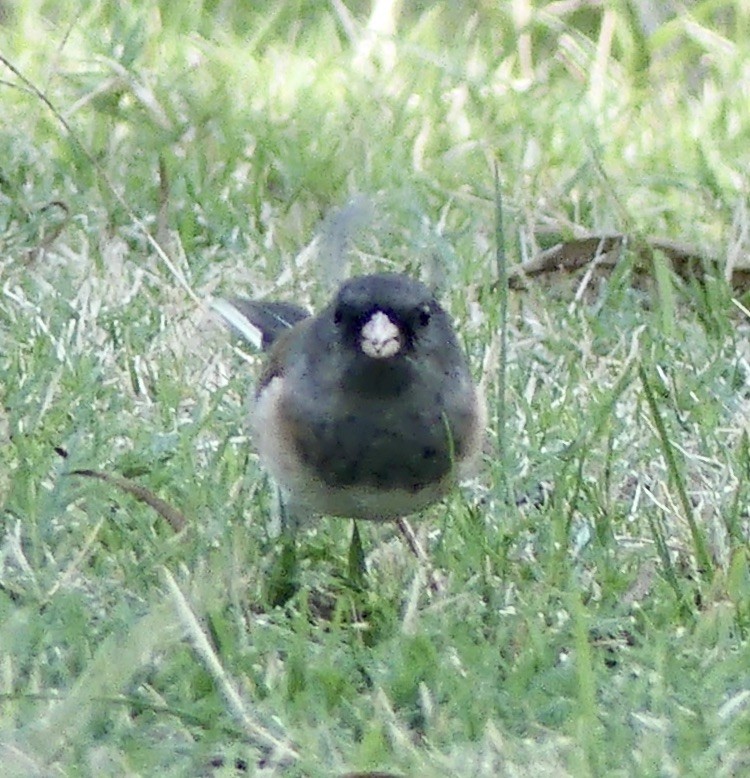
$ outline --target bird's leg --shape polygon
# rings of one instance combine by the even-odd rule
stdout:
[[[443,590],[443,585],[431,563],[429,558],[412,527],[406,519],[401,518],[396,520],[396,525],[401,535],[404,539],[407,545],[416,558],[418,562],[425,572],[431,590],[435,593],[441,593]]]

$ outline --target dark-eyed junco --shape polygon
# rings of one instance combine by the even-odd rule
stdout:
[[[351,278],[341,286],[330,304],[314,317],[294,304],[233,299],[231,305],[262,333],[262,346],[270,351],[257,387],[252,418],[253,437],[262,463],[280,487],[285,504],[294,517],[317,514],[378,521],[397,519],[420,510],[443,497],[469,462],[478,454],[483,436],[484,414],[467,363],[447,315],[424,284],[402,274],[377,274]]]

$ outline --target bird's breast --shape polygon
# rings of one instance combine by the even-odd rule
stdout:
[[[395,400],[367,395],[352,398],[347,391],[345,398],[335,392],[311,406],[307,400],[291,395],[283,399],[283,415],[288,419],[296,453],[302,464],[329,486],[349,487],[357,485],[379,489],[398,488],[414,492],[445,477],[452,469],[454,450],[449,424],[442,405],[436,404],[433,396],[421,398],[419,402],[406,391]]]

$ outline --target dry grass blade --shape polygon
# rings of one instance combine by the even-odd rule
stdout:
[[[634,268],[637,279],[652,276],[652,260],[654,251],[662,252],[670,262],[675,273],[685,280],[695,279],[702,283],[709,274],[722,275],[718,258],[686,243],[655,237],[642,241],[622,233],[593,235],[561,242],[539,253],[527,262],[509,269],[509,285],[511,289],[525,289],[527,279],[558,273],[573,273],[593,263],[603,271],[610,271],[621,261],[625,247],[632,247],[637,253],[638,261]],[[750,257],[743,256],[734,260],[728,280],[737,293],[743,293],[750,289]]]
[[[400,534],[405,541],[408,547],[417,560],[420,567],[429,582],[430,590],[439,595],[443,590],[443,586],[436,572],[433,568],[429,557],[412,526],[406,519],[401,518],[395,521],[396,526]]]
[[[221,691],[229,706],[232,714],[242,726],[250,739],[265,750],[272,749],[275,757],[286,762],[299,759],[299,754],[289,742],[279,739],[253,719],[241,697],[222,665],[200,625],[196,616],[169,570],[164,567],[163,574],[172,597],[193,646],[205,668]]]
[[[49,215],[55,211],[60,211],[63,216],[49,226],[49,231],[43,232],[40,236],[39,244],[33,249],[29,251],[27,261],[30,263],[37,261],[44,253],[48,249],[54,244],[70,221],[70,209],[65,203],[59,200],[55,200],[46,204],[39,210],[39,214],[51,219]]]
[[[72,470],[70,474],[100,480],[112,485],[153,508],[161,517],[165,519],[175,532],[181,532],[187,525],[187,519],[183,513],[143,486],[128,479],[103,472],[87,469]]]
[[[339,778],[403,778],[403,776],[391,773],[381,772],[353,772],[344,774]]]

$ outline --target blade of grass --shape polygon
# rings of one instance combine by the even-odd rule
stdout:
[[[662,252],[656,250],[652,251],[652,259],[657,291],[659,313],[662,332],[669,339],[673,338],[675,334],[676,309],[674,287],[671,274],[671,268],[667,259]]]
[[[352,521],[353,526],[351,539],[348,554],[348,576],[351,583],[357,590],[363,590],[366,586],[366,577],[367,573],[365,555],[357,521]]]
[[[596,689],[596,680],[591,649],[589,620],[579,592],[575,590],[570,597],[570,611],[573,618],[573,624],[577,680],[578,678],[578,702],[577,735],[580,739],[585,762],[582,766],[587,774],[595,775],[600,773],[596,768],[597,756],[601,750],[600,736],[602,728],[597,714]]]
[[[663,573],[666,580],[675,593],[679,605],[682,612],[686,614],[692,614],[694,609],[690,606],[680,585],[678,577],[670,556],[663,529],[659,524],[654,516],[649,513],[648,519],[651,532],[657,552],[662,564]]]
[[[497,284],[499,299],[499,313],[500,343],[497,381],[498,383],[496,409],[497,415],[497,451],[501,474],[500,495],[502,501],[507,502],[510,497],[509,491],[510,487],[507,473],[506,418],[507,351],[508,286],[507,260],[503,222],[503,207],[498,166],[495,162],[494,169],[495,218],[495,241]]]
[[[674,449],[661,414],[645,368],[640,364],[638,368],[639,375],[650,411],[659,436],[669,475],[674,484],[687,522],[690,530],[699,571],[705,578],[709,578],[713,570],[713,566],[708,552],[705,538],[696,520],[687,491],[682,471],[678,465]]]

